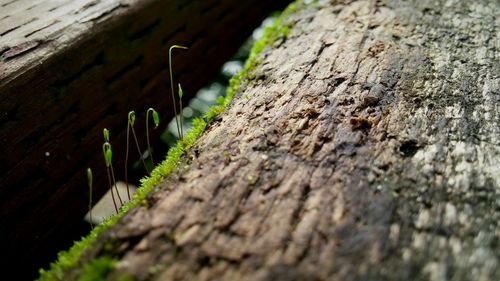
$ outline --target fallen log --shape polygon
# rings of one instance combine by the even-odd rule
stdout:
[[[324,1],[307,5],[296,2],[295,10],[270,32],[270,45],[252,59],[233,100],[185,155],[178,166],[147,198],[147,202],[132,209],[112,227],[98,236],[73,268],[66,273],[65,281],[85,276],[101,265],[103,279],[131,278],[139,280],[500,280],[499,262],[500,178],[499,102],[500,98],[499,28],[500,8],[497,1],[392,1],[360,1]]]

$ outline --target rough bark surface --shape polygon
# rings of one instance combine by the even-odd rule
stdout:
[[[499,280],[500,160],[499,124],[500,78],[499,47],[500,7],[498,1],[360,1],[328,1],[301,9],[284,23],[291,29],[260,55],[260,63],[224,114],[212,124],[191,150],[177,172],[166,179],[149,198],[150,207],[137,207],[125,216],[115,227],[104,233],[87,253],[84,260],[101,255],[110,255],[119,258],[118,266],[108,279],[131,275],[140,280]]]

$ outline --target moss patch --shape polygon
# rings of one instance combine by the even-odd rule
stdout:
[[[93,260],[86,264],[83,268],[83,275],[77,281],[96,281],[105,280],[108,274],[114,270],[116,266],[117,261],[109,257],[105,256]]]
[[[141,180],[141,185],[130,202],[122,206],[118,214],[111,217],[94,229],[89,234],[78,241],[67,251],[63,251],[58,254],[58,260],[50,265],[50,270],[40,269],[40,276],[38,280],[44,281],[55,280],[64,280],[64,275],[67,270],[79,265],[78,261],[85,250],[96,238],[99,234],[112,226],[129,210],[145,201],[146,195],[166,177],[175,170],[181,157],[187,150],[193,146],[195,142],[204,131],[208,124],[217,116],[223,112],[226,107],[231,101],[234,95],[243,83],[251,78],[251,73],[260,62],[258,56],[266,46],[271,46],[277,39],[282,38],[286,40],[291,24],[284,25],[283,23],[287,17],[298,9],[303,4],[301,0],[297,0],[286,8],[270,27],[265,28],[262,38],[257,41],[253,47],[243,69],[233,76],[230,80],[226,95],[223,99],[219,100],[217,105],[212,106],[205,116],[194,120],[191,130],[173,147],[169,151],[165,160],[154,169],[149,177],[146,177]],[[87,279],[90,278],[103,278],[109,273],[108,270],[112,270],[116,261],[109,257],[100,257],[93,260],[83,266],[82,275],[79,280],[102,280],[100,279]],[[96,272],[100,273],[97,277],[93,275]]]

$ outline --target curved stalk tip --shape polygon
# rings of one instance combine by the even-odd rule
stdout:
[[[170,75],[171,95],[174,107],[174,111],[177,128],[179,138],[182,139],[181,124],[182,116],[178,117],[177,111],[176,106],[177,108],[175,97],[173,84],[172,63],[172,50],[175,49],[188,49],[187,47],[179,45],[172,45],[169,49],[169,69]]]

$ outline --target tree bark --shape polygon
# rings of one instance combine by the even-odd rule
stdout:
[[[500,85],[499,40],[500,7],[498,1],[324,1],[301,8],[283,23],[289,30],[259,56],[260,63],[241,87],[230,106],[207,130],[188,153],[176,172],[168,177],[149,198],[150,206],[134,208],[112,228],[101,235],[82,260],[82,264],[92,258],[109,255],[120,259],[117,268],[107,276],[110,280],[130,275],[139,280],[499,280],[500,165],[499,116]],[[74,276],[81,269],[76,269],[68,276]]]

